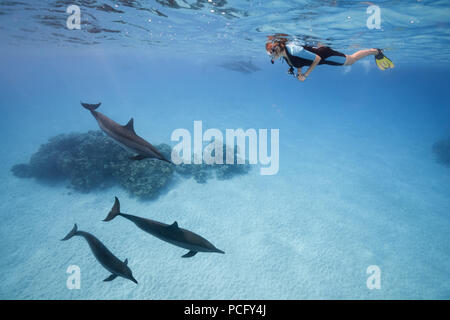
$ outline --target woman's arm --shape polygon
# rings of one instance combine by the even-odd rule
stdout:
[[[321,61],[321,57],[317,55],[316,55],[314,60],[313,62],[305,73],[306,74],[301,74],[301,69],[299,69],[299,73],[298,80],[303,81],[305,80],[316,66]]]

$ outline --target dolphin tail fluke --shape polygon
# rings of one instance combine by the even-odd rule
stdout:
[[[98,108],[101,104],[101,102],[97,104],[89,104],[81,102],[81,105],[85,108],[91,111],[93,111]]]
[[[74,226],[72,230],[62,239],[61,240],[61,241],[65,241],[69,239],[75,235],[76,235],[78,229],[77,228],[77,224],[74,224]]]
[[[113,206],[111,210],[107,216],[103,221],[107,222],[113,219],[119,214],[120,214],[120,203],[118,198],[116,197],[115,196],[115,201]]]

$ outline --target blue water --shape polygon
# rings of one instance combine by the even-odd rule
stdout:
[[[65,25],[67,2],[0,2],[0,98],[1,116],[0,207],[0,298],[5,299],[431,299],[450,299],[450,167],[438,163],[431,147],[436,142],[450,137],[450,93],[447,86],[450,73],[450,9],[447,1],[376,1],[381,9],[382,29],[370,31],[366,26],[368,3],[357,1],[179,1],[133,1],[77,2],[82,12],[81,30],[68,30]],[[137,199],[118,186],[83,194],[67,188],[65,182],[50,184],[31,179],[19,179],[10,172],[13,165],[26,162],[48,138],[61,133],[96,131],[99,125],[78,102],[102,102],[99,111],[123,125],[133,116],[136,132],[153,144],[176,144],[169,139],[175,128],[187,128],[192,134],[194,121],[202,120],[204,129],[279,129],[279,173],[262,176],[256,164],[249,173],[226,180],[211,179],[205,184],[175,176],[175,182],[155,200],[145,201]],[[379,71],[370,56],[349,67],[318,66],[303,83],[286,74],[287,65],[277,61],[272,66],[264,49],[266,36],[277,32],[289,34],[303,40],[323,43],[345,53],[380,46],[395,64],[393,70]],[[186,260],[179,257],[187,252],[144,233],[125,219],[102,222],[112,205],[117,195],[125,212],[186,228],[204,236],[227,254],[200,253]],[[119,277],[111,282],[102,282],[109,274],[96,260],[85,241],[77,237],[65,242],[59,241],[74,225],[97,236],[121,260],[127,258],[139,285]],[[81,289],[69,290],[66,284],[69,265],[78,265],[81,271]],[[368,289],[366,268],[375,264],[381,271],[380,289]],[[244,74],[219,65],[248,60],[261,70]],[[98,9],[103,3],[122,12],[108,12]]]

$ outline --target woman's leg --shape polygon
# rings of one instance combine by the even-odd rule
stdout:
[[[369,49],[365,50],[362,50],[358,51],[351,55],[346,55],[346,60],[344,65],[346,66],[351,65],[357,61],[361,59],[370,55],[375,55],[379,52],[378,51],[377,49]]]

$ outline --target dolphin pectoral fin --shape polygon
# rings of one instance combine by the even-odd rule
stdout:
[[[160,160],[168,163],[173,165],[175,164],[171,161],[166,159],[166,158],[163,157],[158,160]]]
[[[148,157],[145,156],[143,155],[137,155],[133,157],[131,157],[128,159],[135,160],[142,160]]]
[[[114,274],[111,274],[110,276],[103,280],[103,281],[108,282],[113,280],[118,276]]]
[[[187,258],[195,256],[198,252],[196,251],[190,250],[192,251],[190,251],[186,254],[181,257],[183,258]]]

